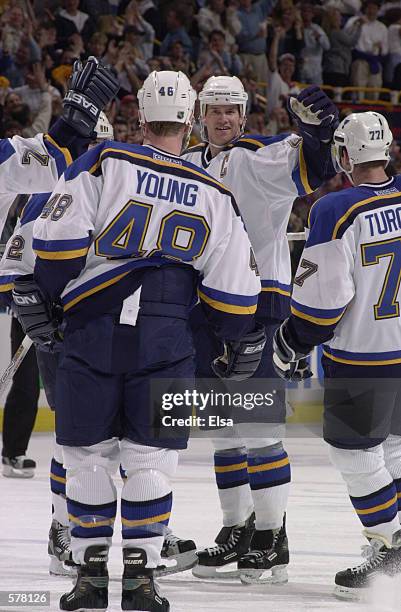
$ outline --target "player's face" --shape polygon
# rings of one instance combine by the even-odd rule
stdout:
[[[207,130],[209,142],[221,146],[229,143],[234,139],[239,136],[241,125],[241,117],[238,105],[208,105],[204,120]]]

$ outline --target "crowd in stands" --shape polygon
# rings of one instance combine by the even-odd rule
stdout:
[[[240,77],[249,93],[247,130],[265,135],[275,135],[294,129],[285,107],[288,94],[299,92],[303,84],[323,84],[338,87],[349,85],[401,89],[401,1],[355,0],[199,0],[0,0],[0,136],[7,137],[16,134],[27,136],[46,131],[61,112],[61,103],[75,59],[85,60],[90,54],[101,58],[117,70],[121,86],[118,100],[111,105],[107,113],[114,126],[116,139],[130,143],[141,143],[136,94],[146,76],[153,70],[167,69],[182,70],[189,76],[195,89],[199,91],[210,75],[235,75]],[[296,203],[291,221],[291,231],[302,230],[311,198]],[[341,189],[343,179],[338,177],[323,189]],[[398,171],[401,159],[399,148],[394,148],[394,166]],[[200,139],[195,128],[193,140]]]

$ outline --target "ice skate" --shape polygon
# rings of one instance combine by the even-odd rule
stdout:
[[[391,577],[397,575],[401,575],[401,529],[393,535],[392,544],[382,536],[364,533],[369,541],[369,545],[362,546],[362,552],[363,556],[368,558],[365,562],[355,567],[338,572],[335,577],[335,586],[334,593],[336,597],[343,599],[356,600],[354,601],[363,600],[366,595],[368,587],[371,587],[375,577],[379,575],[385,575]]]
[[[72,555],[70,547],[70,538],[69,527],[62,525],[57,521],[53,519],[49,532],[48,551],[50,558],[50,562],[49,571],[50,575],[59,576],[76,576],[76,567],[72,560]]]
[[[193,575],[200,578],[216,578],[231,579],[239,576],[238,568],[232,569],[227,567],[236,562],[249,550],[249,546],[254,529],[255,516],[254,513],[243,523],[230,527],[223,527],[219,533],[215,540],[217,546],[204,549],[197,553],[199,561],[192,571]]]
[[[11,478],[32,478],[34,475],[34,471],[36,467],[36,462],[31,459],[27,458],[24,454],[20,456],[12,457],[2,457],[2,461],[3,469],[2,467],[3,476]]]
[[[121,606],[122,610],[134,611],[159,612],[169,612],[170,608],[168,600],[159,594],[156,583],[153,576],[154,570],[146,567],[147,558],[145,550],[137,548],[124,548],[123,553],[124,571],[122,581],[122,595]]]
[[[242,556],[238,563],[238,568],[240,575],[241,582],[245,584],[266,583],[284,583],[288,582],[287,567],[289,560],[288,542],[285,525],[285,516],[282,528],[271,530],[255,530],[250,543],[250,548],[249,552]]]
[[[154,571],[154,576],[158,577],[188,570],[195,566],[198,562],[198,558],[196,554],[196,545],[194,541],[181,539],[174,535],[170,532],[165,535],[161,555],[162,559],[165,559],[167,563],[159,566]]]
[[[108,584],[109,580],[107,568],[108,548],[104,546],[97,545],[88,547],[85,552],[84,558],[85,564],[77,566],[77,577],[75,585],[71,592],[63,595],[60,600],[60,609],[71,612],[79,612],[106,611],[108,606]]]

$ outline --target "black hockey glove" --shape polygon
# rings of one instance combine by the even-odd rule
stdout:
[[[75,61],[70,83],[70,87],[63,101],[63,119],[80,134],[85,137],[93,137],[96,124],[100,113],[116,95],[120,86],[114,70],[110,67],[102,65],[95,57],[90,56],[84,66],[79,60]]]
[[[273,365],[276,372],[282,379],[300,381],[308,378],[313,375],[306,358],[309,353],[301,353],[292,348],[291,341],[288,330],[288,318],[276,331],[273,338]]]
[[[297,96],[290,96],[288,100],[288,111],[295,119],[299,127],[301,135],[304,137],[317,138],[320,142],[328,143],[332,141],[333,134],[339,123],[339,113],[337,108],[330,98],[318,86],[309,86],[301,91]]]
[[[58,329],[61,318],[61,307],[53,307],[46,301],[40,288],[34,280],[32,276],[26,276],[15,280],[14,289],[12,290],[13,306],[13,310],[19,320],[24,332],[31,338],[33,342],[46,350],[51,350],[55,344],[61,341]]]
[[[255,372],[259,366],[266,341],[266,336],[264,326],[257,323],[255,330],[249,333],[240,340],[225,343],[225,351],[223,355],[213,361],[211,366],[215,374],[221,378],[239,381],[245,380],[251,377]]]

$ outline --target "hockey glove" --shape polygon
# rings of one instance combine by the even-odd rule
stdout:
[[[51,350],[53,346],[61,340],[58,330],[61,317],[58,316],[57,307],[53,307],[46,301],[40,288],[34,280],[32,276],[26,276],[15,280],[15,284],[12,291],[13,305],[13,311],[17,316],[24,332],[31,338],[34,343],[47,350]]]
[[[332,141],[333,134],[339,123],[339,113],[337,108],[327,95],[318,86],[311,86],[302,90],[302,92],[296,96],[290,96],[288,100],[288,111],[295,119],[299,127],[302,136],[305,137],[317,138],[321,142],[328,143]]]
[[[225,343],[225,351],[223,355],[213,361],[211,366],[215,374],[220,378],[241,381],[250,378],[256,371],[260,363],[266,340],[265,330],[263,325],[257,324],[255,330],[249,333],[238,341]]]
[[[288,318],[276,331],[273,338],[273,365],[276,372],[282,379],[300,381],[313,376],[306,358],[309,353],[301,353],[292,348],[288,330]]]
[[[79,60],[75,61],[70,83],[70,87],[63,101],[63,119],[80,134],[85,137],[94,137],[94,130],[100,113],[116,95],[120,86],[116,75],[113,68],[101,64],[95,57],[90,56],[84,66]]]

